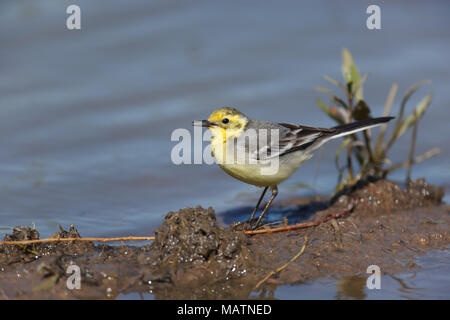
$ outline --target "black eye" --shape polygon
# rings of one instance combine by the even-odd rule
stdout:
[[[225,124],[229,123],[229,119],[228,118],[224,118],[222,121],[223,124]]]

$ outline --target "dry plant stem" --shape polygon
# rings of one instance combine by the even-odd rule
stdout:
[[[397,92],[398,88],[398,85],[395,81],[391,88],[386,101],[384,110],[383,115],[384,116],[389,116],[391,108]],[[382,146],[386,132],[387,128],[387,124],[383,124],[381,127],[380,132],[378,136],[376,145],[375,150],[376,155],[377,155],[381,152]],[[383,159],[377,159],[380,161]]]
[[[298,257],[302,255],[306,247],[307,242],[308,240],[307,236],[305,236],[305,240],[303,245],[300,251],[286,263],[282,266],[271,272],[265,277],[260,281],[257,284],[254,289],[256,290],[273,275],[278,273],[282,271],[284,269],[291,263],[297,259]]]
[[[440,153],[440,149],[438,148],[434,148],[421,155],[414,158],[413,164],[418,164],[439,154]],[[404,167],[408,166],[409,162],[409,160],[397,164],[390,167],[388,171],[387,170],[388,175],[391,172]]]
[[[352,158],[351,159],[352,153],[352,147],[350,143],[347,147],[347,162],[348,176],[351,184],[354,180],[354,175],[353,171]],[[346,90],[348,91],[348,108],[349,114],[347,119],[347,123],[351,123],[353,104],[353,99],[352,94],[350,90]]]
[[[415,91],[419,88],[425,84],[430,83],[432,82],[429,80],[422,80],[410,88],[402,100],[401,105],[399,116],[399,117],[397,120],[398,123],[402,121],[400,120],[403,120],[404,108],[405,110],[406,103]]]
[[[348,97],[349,97],[349,93],[347,89],[339,82],[335,80],[327,75],[324,75],[323,78],[333,84],[340,88],[346,95]]]
[[[397,118],[396,125],[393,133],[386,144],[384,148],[384,152],[383,156],[384,158],[386,151],[390,149],[392,145],[396,140],[398,136],[403,118],[404,110],[407,102],[411,96],[418,88],[427,83],[428,83],[432,82],[429,80],[423,80],[418,83],[409,89],[407,93],[405,95],[402,100],[400,109],[399,114]]]
[[[409,154],[407,172],[406,181],[409,182],[411,181],[411,171],[414,160],[414,152],[417,134],[418,123],[419,119],[416,110],[414,110],[414,124],[413,128],[411,144]]]
[[[368,130],[365,130],[363,133],[365,141],[366,147],[366,149],[368,153],[369,161],[370,163],[374,163],[374,159],[371,144],[371,138],[370,138]]]
[[[362,147],[362,142],[360,142],[359,138],[354,134],[353,133],[350,137],[352,140],[352,148],[354,148],[358,146],[358,144],[361,144]],[[355,156],[359,163],[362,164],[364,163],[364,159],[361,153],[359,152],[355,152]]]
[[[354,181],[354,177],[352,160],[351,155],[352,157],[352,146],[350,142],[347,147],[347,166],[349,182],[351,183]]]
[[[24,245],[37,243],[54,242],[88,241],[103,242],[126,241],[149,240],[155,240],[155,236],[149,236],[137,237],[132,236],[128,237],[104,238],[50,238],[33,240],[15,241],[1,241],[0,245]],[[277,228],[258,230],[254,230],[244,231],[245,234],[249,235],[270,233],[277,232],[293,230],[309,227],[316,226],[326,222],[330,220],[339,218],[349,212],[353,209],[353,202],[347,208],[342,210],[336,214],[315,222],[304,223],[288,226]]]
[[[16,241],[0,241],[0,245],[22,245],[38,243],[51,242],[60,242],[81,241],[89,241],[104,242],[123,241],[150,240],[154,240],[155,238],[154,236],[144,237],[137,237],[131,236],[129,237],[104,238],[52,238],[32,240]]]
[[[353,203],[351,203],[348,207],[342,210],[336,214],[329,216],[321,220],[313,222],[302,223],[298,223],[294,225],[287,226],[276,228],[256,230],[251,230],[245,231],[243,232],[247,235],[251,235],[271,233],[278,232],[294,230],[304,228],[320,225],[321,224],[330,221],[330,220],[339,218],[348,213],[353,209]]]

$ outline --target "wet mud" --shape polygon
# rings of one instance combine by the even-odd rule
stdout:
[[[448,250],[450,241],[450,207],[442,203],[443,189],[428,184],[421,178],[402,188],[386,180],[363,182],[329,200],[315,205],[296,199],[281,202],[283,206],[289,206],[294,212],[288,216],[290,223],[296,212],[303,212],[306,207],[315,207],[319,209],[303,222],[320,220],[345,208],[352,202],[353,210],[344,216],[313,227],[289,231],[248,236],[227,226],[218,225],[213,208],[187,208],[174,212],[169,212],[155,234],[156,240],[147,245],[135,246],[123,243],[118,245],[95,244],[91,242],[58,242],[23,245],[0,245],[0,299],[113,299],[129,293],[152,294],[158,299],[245,299],[250,297],[271,298],[275,289],[280,285],[305,283],[324,278],[346,279],[367,277],[367,267],[374,264],[379,266],[383,274],[394,274],[419,269],[414,261],[419,256],[431,250]],[[16,227],[4,240],[13,241],[39,239],[38,231],[28,227]],[[287,262],[300,251],[305,242],[305,236],[308,240],[303,254],[281,271],[273,275],[256,290],[255,285],[268,274]],[[72,238],[81,236],[73,225],[67,231],[62,229],[54,234],[53,238]],[[74,288],[75,283],[73,269],[69,272],[71,264],[79,267],[81,289]]]

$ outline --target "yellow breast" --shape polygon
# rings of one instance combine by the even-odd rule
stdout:
[[[232,161],[231,157],[227,158],[227,151],[231,146],[227,145],[227,142],[232,144],[232,140],[225,140],[217,136],[213,136],[210,143],[211,151],[213,156],[219,165],[226,173],[235,178],[246,183],[261,187],[268,186],[275,186],[288,178],[296,171],[302,162],[310,158],[310,156],[298,153],[293,153],[273,160],[279,161],[276,165],[276,169],[272,174],[267,174],[267,168],[274,164],[262,163],[260,160],[255,163],[248,163],[247,161],[243,163],[239,163]]]

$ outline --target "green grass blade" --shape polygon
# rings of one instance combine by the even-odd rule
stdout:
[[[394,82],[389,92],[385,105],[383,116],[389,116],[392,105],[396,95],[397,94],[398,86],[397,82]],[[387,123],[381,126],[379,134],[377,140],[376,144],[375,153],[377,156],[380,154],[387,128]]]

